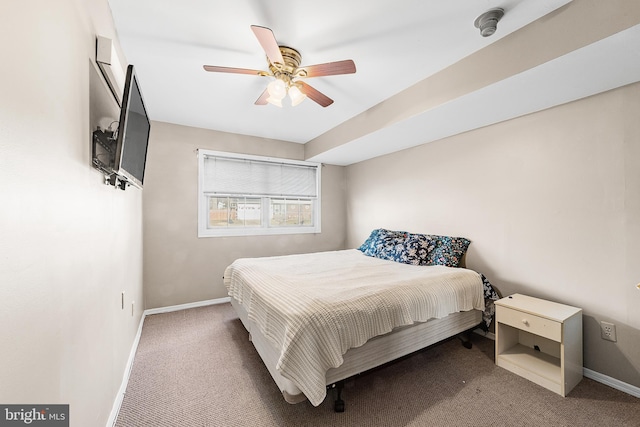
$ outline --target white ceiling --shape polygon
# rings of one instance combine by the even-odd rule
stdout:
[[[571,0],[351,0],[325,0],[312,2],[289,0],[109,0],[122,49],[128,62],[135,65],[149,114],[152,120],[300,143],[306,143],[390,97],[565,4]],[[640,38],[640,26],[624,32],[617,40],[612,37],[566,56],[379,131],[359,138],[316,156],[311,160],[345,165],[541,109],[639,80],[640,73]],[[205,72],[202,65],[213,65],[267,70],[265,55],[249,25],[271,27],[279,43],[300,50],[303,66],[353,58],[357,74],[313,78],[305,81],[336,101],[325,109],[308,99],[296,107],[255,106],[254,102],[269,82],[268,77]],[[506,12],[494,37],[482,38],[473,24],[476,17],[492,7],[503,7]],[[607,61],[596,60],[600,67],[590,67],[591,61],[603,52],[611,52],[612,44],[627,51],[627,55],[615,55]],[[588,69],[603,75],[594,89],[590,75],[580,74],[582,80],[576,84],[576,68],[586,64]],[[462,111],[474,111],[471,121],[452,120]],[[484,108],[487,93],[497,101],[492,109]],[[550,96],[540,96],[539,87],[548,87]],[[611,73],[610,61],[615,63],[616,73]],[[479,105],[484,114],[477,114]]]

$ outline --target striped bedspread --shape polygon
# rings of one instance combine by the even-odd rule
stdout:
[[[227,268],[224,275],[224,282],[229,294],[245,307],[249,317],[260,329],[263,334],[281,353],[276,369],[284,376],[296,384],[314,406],[318,406],[326,396],[325,373],[330,368],[340,366],[347,349],[361,346],[370,338],[390,332],[394,328],[473,309],[484,310],[483,282],[479,273],[468,269],[439,266],[413,266],[366,256],[356,249],[274,257],[238,259]]]

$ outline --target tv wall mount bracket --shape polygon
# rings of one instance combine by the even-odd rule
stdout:
[[[104,176],[104,184],[111,185],[124,191],[130,184],[125,178],[120,176],[114,171],[116,154],[117,138],[116,132],[109,129],[103,131],[99,126],[92,134],[92,166],[102,172]]]

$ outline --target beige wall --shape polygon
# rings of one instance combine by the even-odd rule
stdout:
[[[117,191],[102,184],[102,175],[91,167],[90,134],[98,118],[97,105],[115,107],[93,64],[96,34],[114,37],[114,31],[107,0],[3,1],[0,31],[0,239],[0,400],[3,404],[71,404],[71,426],[97,426],[106,424],[123,377],[125,367],[142,313],[142,193],[137,190]],[[120,309],[120,291],[125,291],[127,308]],[[132,317],[131,302],[137,302]]]
[[[344,167],[335,166],[322,167],[322,232],[318,234],[240,237],[197,237],[197,190],[198,174],[196,149],[206,149],[303,160],[303,145],[182,126],[167,123],[153,122],[144,193],[144,285],[146,309],[194,302],[228,296],[222,281],[224,270],[236,258],[343,249],[346,236]]]
[[[505,294],[520,292],[584,308],[584,358],[586,367],[640,387],[640,293],[634,287],[640,279],[639,246],[640,232],[640,83],[580,101],[347,167],[348,248],[358,246],[373,228],[384,227],[427,233],[464,236],[472,240],[466,261],[468,267],[483,273]],[[599,320],[613,321],[617,325],[618,343],[611,343],[600,339]]]

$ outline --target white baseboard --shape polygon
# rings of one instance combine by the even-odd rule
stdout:
[[[230,302],[230,297],[208,300],[192,303],[178,305],[145,310],[142,315],[136,335],[134,339],[128,360],[125,369],[121,385],[115,400],[107,423],[107,427],[112,427],[115,425],[125,394],[133,363],[137,349],[141,336],[143,326],[146,316],[153,314],[165,313],[182,310]]]
[[[587,368],[583,367],[583,376],[628,394],[635,397],[640,398],[640,388],[592,370]],[[486,333],[480,329],[477,329],[473,331],[478,334],[486,337],[495,341],[495,335],[490,332]]]
[[[587,368],[583,368],[583,375],[588,378],[606,385],[613,388],[624,392],[635,397],[640,398],[640,388],[600,373]]]
[[[208,300],[178,305],[157,308],[145,310],[144,313],[145,316],[153,314],[157,314],[189,309],[194,308],[225,303],[230,302],[230,297],[221,298]]]
[[[110,427],[115,425],[119,411],[123,401],[135,356],[140,339],[145,316],[143,312],[141,317],[137,332],[133,342],[127,363],[125,367],[124,373],[121,385],[115,400],[107,423],[107,427]]]

